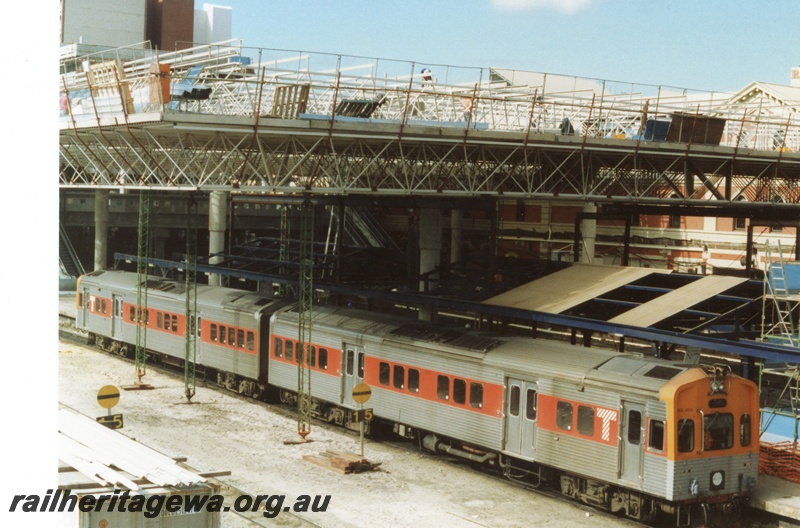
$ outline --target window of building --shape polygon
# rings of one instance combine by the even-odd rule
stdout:
[[[521,391],[519,386],[512,384],[509,396],[509,413],[515,417],[519,416],[520,396]]]
[[[578,405],[577,422],[577,428],[579,433],[588,436],[593,436],[594,432],[594,409],[588,406]]]
[[[410,368],[408,372],[408,390],[411,392],[419,392],[420,375],[419,370]]]
[[[389,364],[385,362],[380,362],[379,367],[379,383],[382,385],[389,385],[390,381],[390,374],[391,370]]]
[[[470,406],[474,408],[482,408],[483,402],[483,386],[481,383],[471,382],[470,385]]]
[[[274,357],[279,358],[283,357],[283,341],[281,338],[276,337],[274,338],[273,349]]]
[[[462,379],[455,378],[453,381],[453,401],[458,404],[464,404],[466,401],[466,381]]]
[[[740,445],[744,447],[745,446],[749,446],[751,443],[751,419],[749,414],[743,414],[740,419]]]
[[[538,396],[536,390],[532,389],[528,389],[526,395],[526,417],[528,420],[535,421],[537,416]]]
[[[563,401],[557,401],[556,418],[556,426],[561,429],[570,431],[572,429],[573,407],[571,403]]]
[[[405,370],[403,366],[399,365],[394,365],[393,370],[393,386],[398,389],[403,389],[405,385]]]
[[[449,377],[442,375],[438,375],[437,380],[437,397],[441,400],[449,400],[450,387],[449,386]]]
[[[678,452],[690,452],[694,450],[694,434],[695,430],[694,425],[694,421],[690,419],[682,419],[678,421],[677,442]]]
[[[651,420],[650,423],[648,438],[648,447],[654,450],[663,451],[664,447],[664,422],[657,420]]]

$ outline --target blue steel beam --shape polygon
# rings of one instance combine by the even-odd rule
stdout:
[[[693,347],[772,362],[800,364],[800,349],[750,340],[726,340],[702,335],[688,334],[674,331],[617,324],[567,315],[547,313],[444,298],[438,298],[415,294],[381,291],[322,282],[317,281],[314,288],[337,294],[359,296],[412,305],[427,305],[436,308],[508,318],[539,324],[549,324],[607,334],[616,334],[649,342],[664,343]],[[210,273],[245,279],[297,285],[297,279],[246,271],[232,270],[209,265],[197,264],[197,272]],[[150,258],[149,263],[167,269],[185,269],[186,263]],[[137,262],[137,256],[115,253],[115,260]]]

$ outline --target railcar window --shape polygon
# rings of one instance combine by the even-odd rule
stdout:
[[[136,321],[135,320],[135,308],[134,306],[130,306],[129,309],[129,320],[132,322]]]
[[[274,355],[277,359],[283,357],[283,341],[281,338],[275,337],[274,340],[273,351],[274,349]]]
[[[740,419],[740,445],[744,447],[745,446],[749,446],[751,443],[751,419],[749,414],[743,414]]]
[[[227,344],[227,328],[224,326],[220,325],[219,328],[219,342],[223,344]]]
[[[328,366],[328,352],[326,348],[320,348],[319,351],[318,361],[318,365],[320,369],[327,370]]]
[[[677,441],[678,452],[690,452],[694,450],[694,421],[690,419],[682,419],[678,422]]]
[[[346,371],[347,375],[352,375],[354,371],[354,350],[347,350],[346,355]]]
[[[218,339],[217,334],[218,336],[218,328],[216,324],[211,324],[210,327],[210,338],[212,342],[216,342]]]
[[[419,387],[420,375],[419,370],[415,369],[409,369],[408,374],[408,390],[411,392],[419,392]]]
[[[635,445],[639,445],[641,440],[641,433],[642,419],[640,411],[630,410],[628,416],[628,425],[627,440],[629,444]]]
[[[312,367],[316,366],[316,347],[312,345],[309,350],[309,359],[308,364]]]
[[[483,402],[483,386],[481,383],[471,382],[470,385],[470,406],[477,408],[482,408]]]
[[[520,387],[512,384],[509,397],[509,413],[515,417],[519,416],[520,396]]]
[[[580,405],[578,406],[577,421],[577,428],[579,433],[589,436],[593,436],[594,432],[594,409],[591,407]]]
[[[105,299],[102,299],[101,303],[102,311],[103,314],[107,313],[107,304]]]
[[[393,385],[395,388],[404,389],[405,375],[404,367],[399,365],[394,365],[393,370]]]
[[[449,389],[450,385],[449,381],[449,377],[442,375],[438,375],[437,380],[437,397],[441,400],[449,400]]]
[[[528,389],[526,397],[526,418],[535,422],[537,415],[538,399],[538,395],[536,390],[532,389]]]
[[[149,325],[149,318],[150,310],[145,308],[144,313],[145,326]]]
[[[197,336],[200,337],[201,337],[202,333],[202,318],[198,317],[197,320]]]
[[[178,330],[178,322],[177,324],[178,319],[177,315],[173,315],[172,318],[172,331],[177,332]]]
[[[157,315],[157,323],[156,323],[158,328],[163,328],[163,314],[160,312],[158,312]]]
[[[285,345],[285,359],[290,362],[293,361],[293,355],[294,343],[291,341],[286,340]]]
[[[390,365],[386,362],[380,362],[379,367],[379,383],[383,385],[389,385],[390,381]]]
[[[648,448],[656,450],[663,451],[664,443],[664,422],[657,420],[651,420],[648,437]]]
[[[229,344],[233,346],[236,343],[235,340],[236,329],[232,327],[228,327],[228,340]]]
[[[363,379],[364,375],[364,368],[365,354],[361,351],[358,355],[358,377]]]
[[[455,378],[453,381],[453,401],[458,404],[464,404],[466,401],[466,381],[462,379]]]
[[[572,430],[573,407],[572,403],[561,401],[557,401],[556,424],[559,429],[568,430]]]
[[[730,413],[715,413],[704,417],[704,450],[715,450],[728,449],[733,446],[733,415]]]
[[[238,332],[236,337],[237,339],[236,343],[239,348],[244,348],[245,346],[245,339],[244,341],[245,334],[244,330],[240,329],[236,331]]]
[[[255,347],[255,343],[254,332],[248,330],[247,335],[247,349],[251,351],[254,351]]]

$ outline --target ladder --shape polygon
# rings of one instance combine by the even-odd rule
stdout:
[[[765,279],[769,292],[775,303],[775,308],[778,317],[776,322],[772,329],[776,329],[781,337],[786,340],[790,346],[798,346],[799,340],[795,330],[792,318],[792,302],[789,297],[789,292],[787,284],[785,266],[782,249],[780,241],[778,241],[778,258],[777,262],[773,262],[769,243],[766,244],[766,262],[768,267]]]

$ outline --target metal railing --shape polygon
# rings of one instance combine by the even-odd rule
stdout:
[[[62,126],[86,126],[120,114],[189,113],[239,117],[272,116],[290,119],[357,120],[406,124],[431,124],[490,130],[577,135],[581,137],[654,141],[673,140],[750,149],[797,152],[800,147],[800,119],[796,113],[800,101],[783,101],[772,98],[683,89],[510,70],[433,65],[403,61],[244,47],[232,41],[167,53],[145,50],[136,54],[106,51],[82,58],[62,59],[61,102]],[[98,81],[94,69],[99,62],[115,72],[115,77]]]

